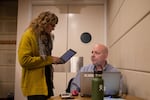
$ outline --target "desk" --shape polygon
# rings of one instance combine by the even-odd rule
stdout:
[[[91,98],[90,97],[86,97],[74,96],[74,99],[61,99],[61,97],[59,96],[54,96],[49,99],[47,100],[91,100]],[[126,100],[145,100],[140,98],[133,96],[126,95],[128,96],[124,96],[122,97]]]

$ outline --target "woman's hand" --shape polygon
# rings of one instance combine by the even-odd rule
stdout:
[[[53,55],[52,60],[53,60],[53,64],[63,64],[63,61],[58,57],[54,57]]]

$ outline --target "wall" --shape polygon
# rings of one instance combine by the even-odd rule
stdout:
[[[6,98],[11,92],[13,95],[14,91],[14,87],[15,73],[15,66],[16,48],[16,43],[17,25],[17,0],[10,1],[6,0],[1,0],[0,3],[0,98]]]
[[[148,0],[108,0],[107,11],[108,9],[108,40],[107,42],[110,50],[109,59],[110,63],[111,63],[120,69],[124,75],[125,81],[128,87],[128,93],[145,99],[146,100],[150,100],[150,95],[149,97],[150,92],[149,87],[148,89],[150,82],[150,60],[149,62],[150,56],[150,52],[149,54],[150,48],[150,38],[149,40],[150,34],[150,27],[149,29],[150,23],[150,1]]]

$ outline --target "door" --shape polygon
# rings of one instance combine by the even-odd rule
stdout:
[[[43,11],[49,10],[57,15],[59,19],[58,25],[56,25],[55,29],[53,32],[55,36],[54,43],[53,55],[56,56],[61,56],[66,50],[70,48],[71,48],[78,52],[77,53],[75,56],[83,57],[83,64],[85,65],[91,63],[90,58],[92,46],[96,43],[104,43],[104,7],[101,5],[58,5],[54,6],[52,5],[48,6],[44,6],[34,5],[32,8],[32,16],[33,18]],[[69,62],[63,65],[55,65],[55,71],[58,72],[66,72],[70,71],[70,64]],[[81,34],[85,32],[90,33],[91,35],[91,41],[88,43],[83,43],[81,40]]]

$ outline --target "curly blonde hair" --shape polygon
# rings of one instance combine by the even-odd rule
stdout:
[[[29,28],[32,28],[33,32],[38,34],[38,35],[46,29],[47,25],[51,24],[49,25],[56,26],[54,25],[58,23],[58,18],[55,14],[50,12],[51,11],[46,11],[41,13],[40,13],[38,17],[36,18],[30,23]]]

